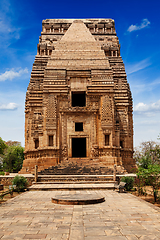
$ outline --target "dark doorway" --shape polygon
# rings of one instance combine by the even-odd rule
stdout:
[[[77,106],[82,107],[86,106],[86,96],[85,92],[72,92],[72,106],[75,107]]]
[[[120,141],[120,147],[123,148],[123,141]]]
[[[80,157],[78,158],[86,157],[86,138],[72,138],[72,157]]]

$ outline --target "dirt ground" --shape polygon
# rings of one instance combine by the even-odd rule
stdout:
[[[13,191],[13,195],[9,194],[7,194],[3,197],[2,198],[0,197],[0,204],[5,202],[10,199],[15,197],[20,194],[22,193],[14,192]],[[9,190],[9,186],[5,186],[4,189],[5,190],[0,190],[0,194],[1,196],[1,192],[2,193]]]
[[[156,206],[160,207],[160,194],[160,190],[159,188],[159,193],[158,195],[159,197],[158,197],[156,202],[154,202],[154,199],[152,189],[150,186],[145,186],[143,189],[145,193],[144,195],[138,195],[138,191],[133,191],[130,193],[146,201],[155,205]]]

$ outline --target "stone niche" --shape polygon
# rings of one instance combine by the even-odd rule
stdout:
[[[34,171],[34,166],[38,164],[38,169],[41,170],[60,164],[71,163],[92,166],[104,166],[112,168],[115,164],[130,172],[135,165],[133,158],[133,131],[132,108],[132,98],[130,88],[127,82],[125,68],[120,53],[120,46],[118,38],[116,34],[114,20],[110,19],[83,19],[79,20],[65,19],[48,19],[42,21],[42,30],[37,49],[37,54],[34,61],[29,84],[26,95],[25,112],[25,158],[21,173],[29,173]]]

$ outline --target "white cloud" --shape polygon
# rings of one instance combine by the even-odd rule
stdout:
[[[13,107],[14,106],[18,108],[14,110],[16,111],[9,109],[11,110],[4,109],[0,111],[0,135],[2,138],[2,139],[6,141],[11,140],[16,140],[22,143],[23,147],[24,145],[24,123],[25,117],[24,119],[25,99],[25,92],[19,91],[20,90],[15,90],[13,89],[12,91],[2,92],[0,90],[0,102],[3,104],[8,105],[8,103],[14,103],[18,105],[10,105]]]
[[[150,24],[150,21],[147,19],[143,19],[140,25],[136,25],[138,24],[134,25],[133,24],[126,30],[129,32],[140,30],[146,27]]]
[[[147,104],[145,104],[142,102],[139,103],[135,106],[134,111],[146,111],[148,108]]]
[[[0,104],[0,110],[15,110],[19,107],[18,106],[16,103],[9,103],[7,104]]]
[[[9,70],[4,73],[0,74],[0,81],[12,80],[13,79],[17,77],[19,77],[26,73],[28,73],[28,69],[26,67],[25,69],[21,69],[18,71],[17,71],[14,69]]]
[[[140,114],[144,113],[148,115],[148,116],[152,115],[153,117],[153,112],[160,112],[160,100],[157,100],[159,101],[150,104],[146,104],[142,102],[138,103],[134,108],[134,112]]]
[[[149,58],[147,58],[137,63],[130,65],[126,65],[126,69],[127,75],[134,73],[138,71],[146,68],[151,65],[151,61],[150,63]]]

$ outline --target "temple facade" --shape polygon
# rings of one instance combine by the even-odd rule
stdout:
[[[132,106],[132,98],[130,88],[126,76],[125,68],[120,53],[120,46],[118,38],[116,34],[114,20],[110,19],[48,19],[42,21],[42,30],[37,49],[37,54],[34,61],[29,84],[26,95],[25,114],[25,159],[20,173],[33,172],[35,165],[38,165],[38,169],[42,170],[58,164],[71,161],[77,164],[88,164],[92,165],[97,164],[111,167],[115,164],[124,168],[129,172],[134,165],[133,156],[133,129]]]

